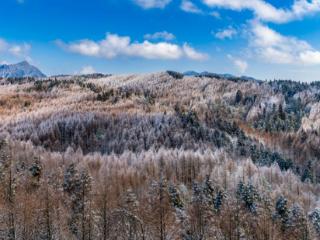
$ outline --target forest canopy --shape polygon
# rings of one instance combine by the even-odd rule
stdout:
[[[311,240],[320,238],[320,207],[319,203],[320,159],[320,85],[317,81],[311,84],[279,80],[266,82],[237,78],[228,78],[202,75],[188,76],[172,71],[161,73],[138,75],[93,75],[47,78],[40,81],[33,79],[2,79],[0,88],[0,239],[84,239],[158,239],[162,240],[177,239],[191,240],[210,239],[298,239]]]

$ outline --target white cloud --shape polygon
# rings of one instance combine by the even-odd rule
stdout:
[[[231,55],[227,55],[227,56],[233,63],[236,68],[241,74],[245,73],[249,65],[248,65],[247,61],[246,61],[242,59],[236,58]]]
[[[181,3],[180,8],[184,11],[186,12],[199,14],[202,13],[201,9],[200,9],[192,2],[188,0],[183,0]]]
[[[210,13],[211,16],[217,19],[221,19],[221,16],[219,12],[218,11],[214,11]]]
[[[134,0],[135,3],[141,7],[145,9],[158,8],[163,8],[167,6],[171,1],[172,0]]]
[[[153,43],[146,40],[140,43],[138,42],[131,42],[130,37],[124,36],[120,36],[116,34],[112,34],[108,33],[105,39],[96,42],[88,39],[70,43],[67,44],[57,40],[57,44],[68,51],[76,53],[83,55],[95,57],[100,57],[110,59],[122,56],[133,57],[139,57],[147,59],[173,59],[171,60],[179,59],[184,57],[195,60],[201,60],[206,58],[206,55],[197,51],[186,44],[181,47],[179,45],[166,42],[161,42]]]
[[[320,1],[318,0],[296,0],[293,5],[292,8],[293,15],[298,18],[300,18],[308,14],[312,14],[320,11]]]
[[[19,57],[27,56],[31,48],[32,47],[28,44],[25,43],[21,45],[15,45],[15,44],[10,46],[10,48],[8,50],[11,54],[16,56]]]
[[[32,46],[26,43],[20,44],[10,43],[5,40],[0,38],[0,52],[9,54],[10,55],[20,58],[22,58],[30,60],[30,57],[28,56]]]
[[[222,40],[225,39],[232,39],[237,33],[236,29],[233,29],[235,28],[229,26],[229,27],[223,30],[221,30],[215,33],[215,37]]]
[[[238,69],[240,73],[242,73],[246,72],[246,71],[248,67],[248,63],[245,61],[239,59],[235,59],[237,60],[234,60],[234,63],[237,68]]]
[[[85,66],[80,70],[79,74],[83,74],[83,75],[96,73],[96,70],[91,66]]]
[[[57,40],[56,43],[59,46],[69,51],[78,53],[82,55],[91,56],[97,56],[101,54],[100,52],[100,48],[99,44],[93,41],[89,40],[82,40],[75,43],[67,44],[66,44],[59,40]],[[108,58],[112,58],[111,53],[109,53]]]
[[[307,15],[313,14],[320,11],[320,0],[295,0],[293,4],[290,9],[277,8],[267,2],[263,0],[202,0],[205,4],[211,7],[218,7],[238,11],[247,10],[251,10],[259,20],[268,21],[278,23],[283,23],[291,21],[296,19],[300,19]]]
[[[183,46],[183,50],[185,55],[189,58],[195,60],[204,60],[208,58],[209,57],[205,54],[198,52],[187,44],[185,43]]]
[[[307,64],[320,64],[320,51],[312,51],[308,50],[308,51],[301,52],[300,54],[300,58],[302,61],[303,62]]]
[[[151,40],[155,40],[162,39],[168,41],[175,39],[175,36],[173,34],[166,31],[161,31],[163,32],[157,32],[152,34],[148,34],[144,35],[144,39]]]
[[[250,47],[254,52],[257,56],[267,61],[272,63],[285,64],[302,64],[309,65],[320,64],[320,51],[313,48],[310,44],[305,41],[289,36],[284,36],[260,22],[255,21],[251,23],[250,43]]]

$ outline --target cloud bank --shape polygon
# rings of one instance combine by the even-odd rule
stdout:
[[[267,2],[263,0],[203,0],[203,3],[210,7],[214,7],[228,9],[237,11],[248,10],[252,11],[257,18],[263,21],[267,21],[277,23],[284,23],[298,19],[301,19],[302,17],[320,12],[320,0],[295,0],[293,4],[289,9],[277,8]]]
[[[146,59],[178,60],[176,59],[186,58],[194,60],[203,60],[207,58],[206,54],[199,52],[187,44],[180,46],[176,44],[165,42],[161,42],[153,43],[147,40],[140,42],[132,42],[129,36],[120,36],[116,34],[108,33],[104,39],[100,41],[93,41],[87,39],[69,43],[65,43],[58,40],[57,44],[64,49],[71,52],[87,56],[98,57],[110,59],[123,56],[128,57],[138,57]]]
[[[305,41],[289,36],[285,36],[279,33],[267,26],[259,22],[255,21],[251,23],[251,32],[249,38],[249,46],[254,52],[257,56],[267,61],[268,62],[282,64],[296,64],[313,65],[320,64],[320,51],[313,48],[310,44]]]

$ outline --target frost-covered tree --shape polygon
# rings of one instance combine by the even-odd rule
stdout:
[[[71,210],[69,222],[69,227],[71,232],[77,237],[83,239],[87,239],[90,234],[91,229],[90,220],[91,222],[90,213],[91,209],[89,208],[90,204],[91,178],[88,173],[85,169],[79,173],[75,165],[72,162],[66,170],[64,176],[64,180],[63,187],[64,191],[70,198],[70,206]]]
[[[303,210],[301,206],[298,204],[293,204],[291,208],[289,209],[289,213],[287,225],[290,231],[290,234],[297,238],[298,238],[302,240],[309,240],[311,236],[310,235],[309,228],[306,215]]]
[[[240,181],[237,187],[237,196],[243,203],[246,209],[250,211],[252,213],[256,213],[257,209],[258,203],[260,200],[260,196],[258,192],[254,186],[250,182],[246,184],[241,181]]]
[[[12,156],[10,147],[8,142],[5,138],[5,140],[0,140],[0,171],[1,183],[0,181],[2,191],[1,192],[1,197],[5,207],[5,212],[4,216],[6,224],[6,230],[5,237],[9,240],[16,240],[16,210],[15,212],[16,204],[16,178],[14,170],[14,164]]]
[[[281,228],[284,232],[287,229],[289,221],[289,215],[290,213],[288,205],[288,200],[283,196],[279,196],[276,202],[275,207],[275,218],[279,219],[281,224]]]
[[[318,208],[315,209],[311,212],[309,214],[309,218],[317,234],[320,236],[320,209]]]

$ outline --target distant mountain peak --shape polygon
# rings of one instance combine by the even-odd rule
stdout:
[[[21,62],[20,62],[14,65],[27,66],[32,66],[28,63],[30,62],[28,62],[25,60]]]
[[[28,62],[27,61],[23,61],[15,64],[6,64],[0,65],[0,77],[3,78],[17,78],[30,77],[39,78],[46,77],[38,68],[32,65]]]

